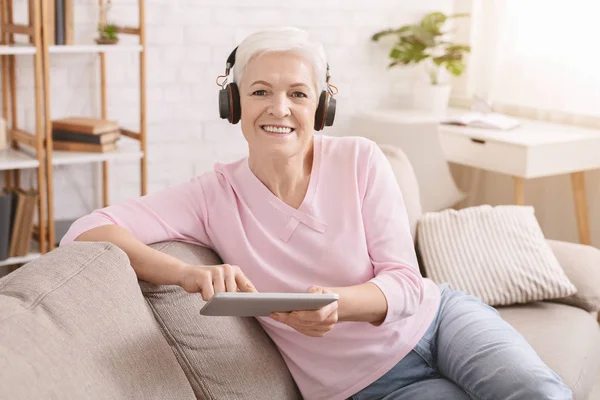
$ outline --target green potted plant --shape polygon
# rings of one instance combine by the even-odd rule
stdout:
[[[101,24],[101,22],[98,26],[98,34],[99,36],[95,39],[98,44],[115,44],[119,42],[117,26],[111,23]]]
[[[459,76],[465,71],[464,55],[472,49],[467,45],[454,43],[448,40],[448,31],[444,30],[444,26],[449,19],[469,16],[466,14],[446,15],[440,12],[433,12],[424,16],[418,24],[411,24],[402,26],[396,29],[387,29],[374,33],[371,40],[377,43],[381,38],[390,36],[396,38],[389,53],[390,62],[388,68],[413,64],[421,64],[425,66],[428,78],[428,83],[417,88],[413,94],[414,108],[424,109],[438,113],[442,113],[446,110],[450,95],[451,87],[441,76],[444,70],[454,76]]]

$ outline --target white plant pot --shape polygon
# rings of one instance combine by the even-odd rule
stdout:
[[[415,85],[413,92],[413,107],[416,109],[426,111],[441,116],[445,114],[447,110],[452,87],[448,84],[436,85],[426,84],[421,84]]]

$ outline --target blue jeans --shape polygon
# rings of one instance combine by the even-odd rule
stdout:
[[[447,285],[441,285],[441,301],[437,315],[428,330],[412,351],[382,377],[350,398],[354,400],[394,400],[405,399],[428,400],[460,400],[464,399],[491,400],[555,400],[572,399],[572,392],[563,383],[557,374],[547,367],[532,348],[514,328],[500,317],[496,310],[474,297],[452,289]]]

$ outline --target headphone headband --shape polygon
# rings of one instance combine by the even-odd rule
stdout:
[[[226,64],[226,74],[224,75],[228,76],[235,63],[236,59],[236,54],[238,47],[236,46],[230,54],[227,59]],[[330,64],[326,63],[326,84],[329,85],[329,80],[331,76],[330,73],[329,65]]]
[[[235,63],[236,57],[237,47],[235,47],[233,51],[232,51],[227,59],[226,64],[226,76],[228,76],[231,68],[232,68]]]

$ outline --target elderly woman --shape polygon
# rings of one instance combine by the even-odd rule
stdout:
[[[227,72],[234,63],[234,81],[224,86],[220,99],[221,116],[234,123],[241,119],[241,129],[249,147],[249,156],[231,164],[217,164],[214,170],[174,187],[96,211],[74,223],[60,245],[78,241],[110,241],[126,252],[139,279],[160,284],[176,284],[208,301],[217,292],[234,291],[339,293],[339,300],[316,311],[298,311],[257,318],[279,349],[305,399],[545,399],[571,399],[571,392],[543,362],[525,340],[491,308],[475,298],[423,278],[420,274],[402,196],[388,161],[376,144],[363,138],[315,136],[314,131],[332,123],[335,105],[330,97],[329,74],[323,48],[299,29],[285,28],[256,32],[243,41],[228,61]],[[226,265],[188,265],[146,245],[167,240],[186,241],[216,250]]]

